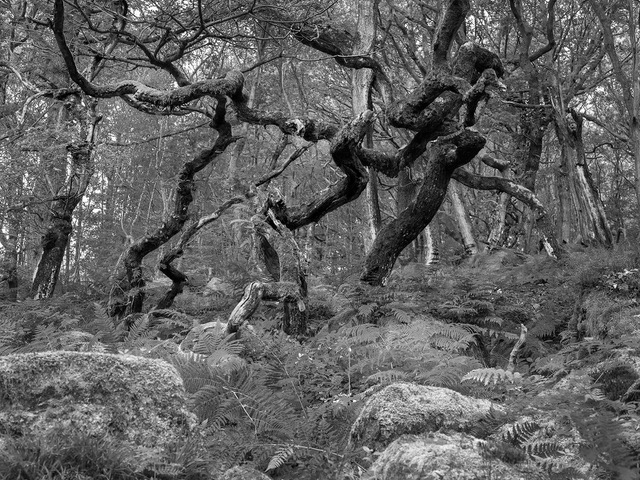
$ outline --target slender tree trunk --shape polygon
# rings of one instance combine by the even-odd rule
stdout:
[[[428,266],[435,266],[439,265],[441,260],[440,254],[441,232],[436,216],[424,230],[425,240],[425,248],[426,252],[424,258],[424,264]]]
[[[18,271],[19,257],[18,252],[22,218],[22,209],[14,208],[6,212],[4,219],[4,224],[0,224],[0,243],[4,251],[2,259],[0,263],[0,300],[15,302],[17,297],[19,282]],[[14,199],[19,197],[22,188],[20,184],[5,198],[8,203]]]
[[[81,267],[80,269],[81,260],[82,240],[84,232],[83,229],[83,223],[85,210],[80,203],[79,213],[78,211],[77,220],[76,234],[75,245],[74,258],[73,281],[77,284],[79,284],[81,277]]]
[[[478,254],[478,249],[477,244],[473,235],[471,224],[464,204],[460,195],[459,189],[456,183],[454,182],[449,185],[449,193],[453,206],[454,213],[456,218],[462,239],[465,252],[467,256],[472,256]]]
[[[379,0],[358,0],[357,7],[357,20],[358,42],[353,53],[369,55],[375,40],[376,32],[375,7]],[[381,225],[381,218],[378,194],[378,179],[375,170],[368,168],[368,180],[364,198],[366,206],[367,232],[364,236],[365,252],[369,251],[377,235]],[[354,115],[358,115],[371,108],[371,90],[374,78],[374,72],[370,69],[356,69],[352,75],[352,110]],[[364,147],[373,148],[372,126],[364,138]]]
[[[83,143],[79,144],[72,144],[67,147],[70,164],[65,183],[52,203],[50,210],[50,223],[41,240],[42,253],[39,259],[30,292],[30,298],[48,298],[53,295],[58,279],[61,267],[72,230],[72,217],[75,209],[82,199],[93,174],[92,153],[96,135],[96,127],[100,119],[95,114],[96,102],[85,99],[87,107],[83,108],[78,106],[75,108],[82,109],[81,132]]]
[[[0,264],[0,300],[15,302],[17,299],[18,285],[18,251],[17,247],[18,240],[17,231],[11,229],[3,240],[3,244],[4,252],[2,260],[2,264]]]
[[[506,220],[507,212],[511,196],[506,193],[500,193],[498,197],[498,202],[494,216],[494,222],[488,238],[488,243],[491,248],[499,247],[503,244],[506,225]]]
[[[572,198],[571,179],[570,175],[571,167],[568,162],[568,157],[563,150],[559,158],[558,166],[555,177],[558,201],[557,228],[557,235],[559,239],[565,243],[570,243],[572,239],[573,223],[574,217],[572,213],[572,207],[573,203]]]

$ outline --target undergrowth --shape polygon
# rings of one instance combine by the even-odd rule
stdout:
[[[189,312],[162,309],[126,318],[126,328],[107,317],[101,305],[63,297],[46,302],[28,302],[3,306],[0,321],[0,355],[62,349],[131,354],[162,358],[173,364],[182,377],[193,411],[198,415],[200,438],[176,447],[145,474],[111,441],[96,439],[81,444],[72,436],[59,441],[64,450],[57,458],[43,439],[8,439],[0,474],[28,478],[174,478],[195,478],[205,471],[218,471],[245,463],[278,478],[358,478],[370,461],[370,453],[350,446],[350,428],[371,391],[397,381],[450,388],[468,395],[492,399],[505,407],[505,414],[478,424],[475,436],[484,440],[486,457],[514,464],[530,461],[544,468],[551,478],[636,478],[638,455],[627,433],[640,426],[637,405],[640,380],[624,358],[638,349],[629,343],[590,339],[567,344],[573,296],[582,288],[604,288],[617,294],[633,292],[634,271],[619,268],[632,265],[610,253],[606,265],[593,277],[585,265],[571,273],[573,290],[554,291],[506,285],[499,277],[480,278],[473,269],[458,268],[455,278],[439,291],[424,283],[411,291],[405,291],[401,280],[396,279],[397,290],[367,290],[358,285],[324,286],[322,299],[312,306],[315,334],[301,343],[277,330],[278,317],[268,306],[259,311],[241,337],[223,335],[224,326],[203,323],[222,317],[232,303],[215,293],[213,303],[194,304]],[[510,355],[523,324],[530,332],[513,365],[508,364]],[[353,311],[338,324],[327,324],[330,313],[347,309]]]

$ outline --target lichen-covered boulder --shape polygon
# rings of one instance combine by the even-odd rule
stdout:
[[[269,476],[253,468],[246,466],[236,466],[226,470],[219,480],[271,480]]]
[[[454,433],[449,435],[441,433],[433,433],[425,435],[403,435],[388,446],[362,478],[364,480],[484,480],[489,479],[512,480],[545,480],[549,478],[544,471],[534,466],[521,464],[511,465],[483,454],[481,441],[465,434]]]
[[[51,431],[77,433],[113,438],[143,448],[161,449],[184,436],[195,427],[196,417],[187,409],[186,397],[181,378],[173,367],[164,361],[133,356],[88,352],[56,351],[13,355],[0,357],[0,433],[11,436],[46,435]]]
[[[398,437],[404,434],[417,434],[436,431],[466,431],[480,420],[487,417],[493,409],[501,412],[501,407],[496,406],[489,401],[467,397],[455,391],[445,388],[418,385],[407,383],[396,383],[388,386],[371,396],[353,425],[351,431],[351,443],[356,446],[364,445],[375,450],[381,450]]]

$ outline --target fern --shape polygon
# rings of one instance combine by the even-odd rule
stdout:
[[[580,449],[581,456],[591,463],[595,464],[610,475],[614,475],[618,478],[637,478],[638,473],[637,456],[623,439],[621,433],[623,429],[622,423],[608,411],[598,411],[588,416],[584,416],[585,410],[571,411],[571,417],[584,441]]]
[[[519,446],[528,441],[536,432],[540,430],[540,426],[536,422],[528,421],[515,423],[505,431],[502,435],[503,440]]]
[[[374,303],[368,303],[362,305],[358,308],[357,315],[363,318],[364,319],[369,319],[378,309],[378,305]]]
[[[514,373],[498,368],[483,368],[479,369],[473,370],[462,377],[462,381],[472,381],[480,383],[486,386],[493,383],[494,385],[508,383],[516,384],[521,382],[522,377],[518,372]]]
[[[563,452],[563,447],[555,441],[537,439],[530,442],[526,442],[521,445],[528,454],[534,457],[544,458],[543,459],[560,456]]]
[[[158,335],[158,331],[150,328],[150,318],[149,314],[135,314],[125,318],[123,323],[127,323],[133,320],[133,323],[131,323],[129,329],[124,338],[122,349],[126,352],[139,349],[145,346],[149,340],[154,338]]]
[[[291,445],[284,445],[277,450],[270,460],[268,465],[265,471],[274,470],[280,467],[293,456],[294,452],[294,447]]]
[[[190,316],[178,311],[167,309],[156,309],[149,312],[149,316],[155,319],[154,326],[163,328],[178,327],[185,329],[193,327],[193,322]]]
[[[412,315],[401,309],[396,307],[389,307],[392,313],[396,320],[400,323],[407,324],[411,323],[412,319]]]
[[[340,329],[340,334],[345,338],[341,343],[350,347],[365,345],[374,343],[381,338],[381,329],[375,325],[369,323],[365,323],[351,327],[347,327]]]
[[[418,374],[416,378],[420,383],[439,387],[454,388],[458,387],[465,375],[474,369],[480,366],[479,362],[472,358],[464,356],[456,356],[449,359],[442,359],[431,368]]]

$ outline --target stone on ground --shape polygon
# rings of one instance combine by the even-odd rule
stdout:
[[[396,383],[386,387],[374,394],[367,402],[353,426],[351,432],[351,442],[356,446],[363,445],[376,450],[381,450],[394,440],[404,434],[418,434],[436,431],[467,431],[480,420],[488,416],[492,409],[501,409],[487,400],[471,398],[449,389],[445,388],[418,385],[407,383]]]
[[[196,417],[187,409],[187,401],[182,381],[175,368],[162,360],[123,355],[89,352],[54,351],[37,353],[17,354],[0,357],[0,433],[14,437],[31,435],[45,436],[52,432],[78,433],[116,439],[141,448],[161,449],[186,436],[195,427]]]

